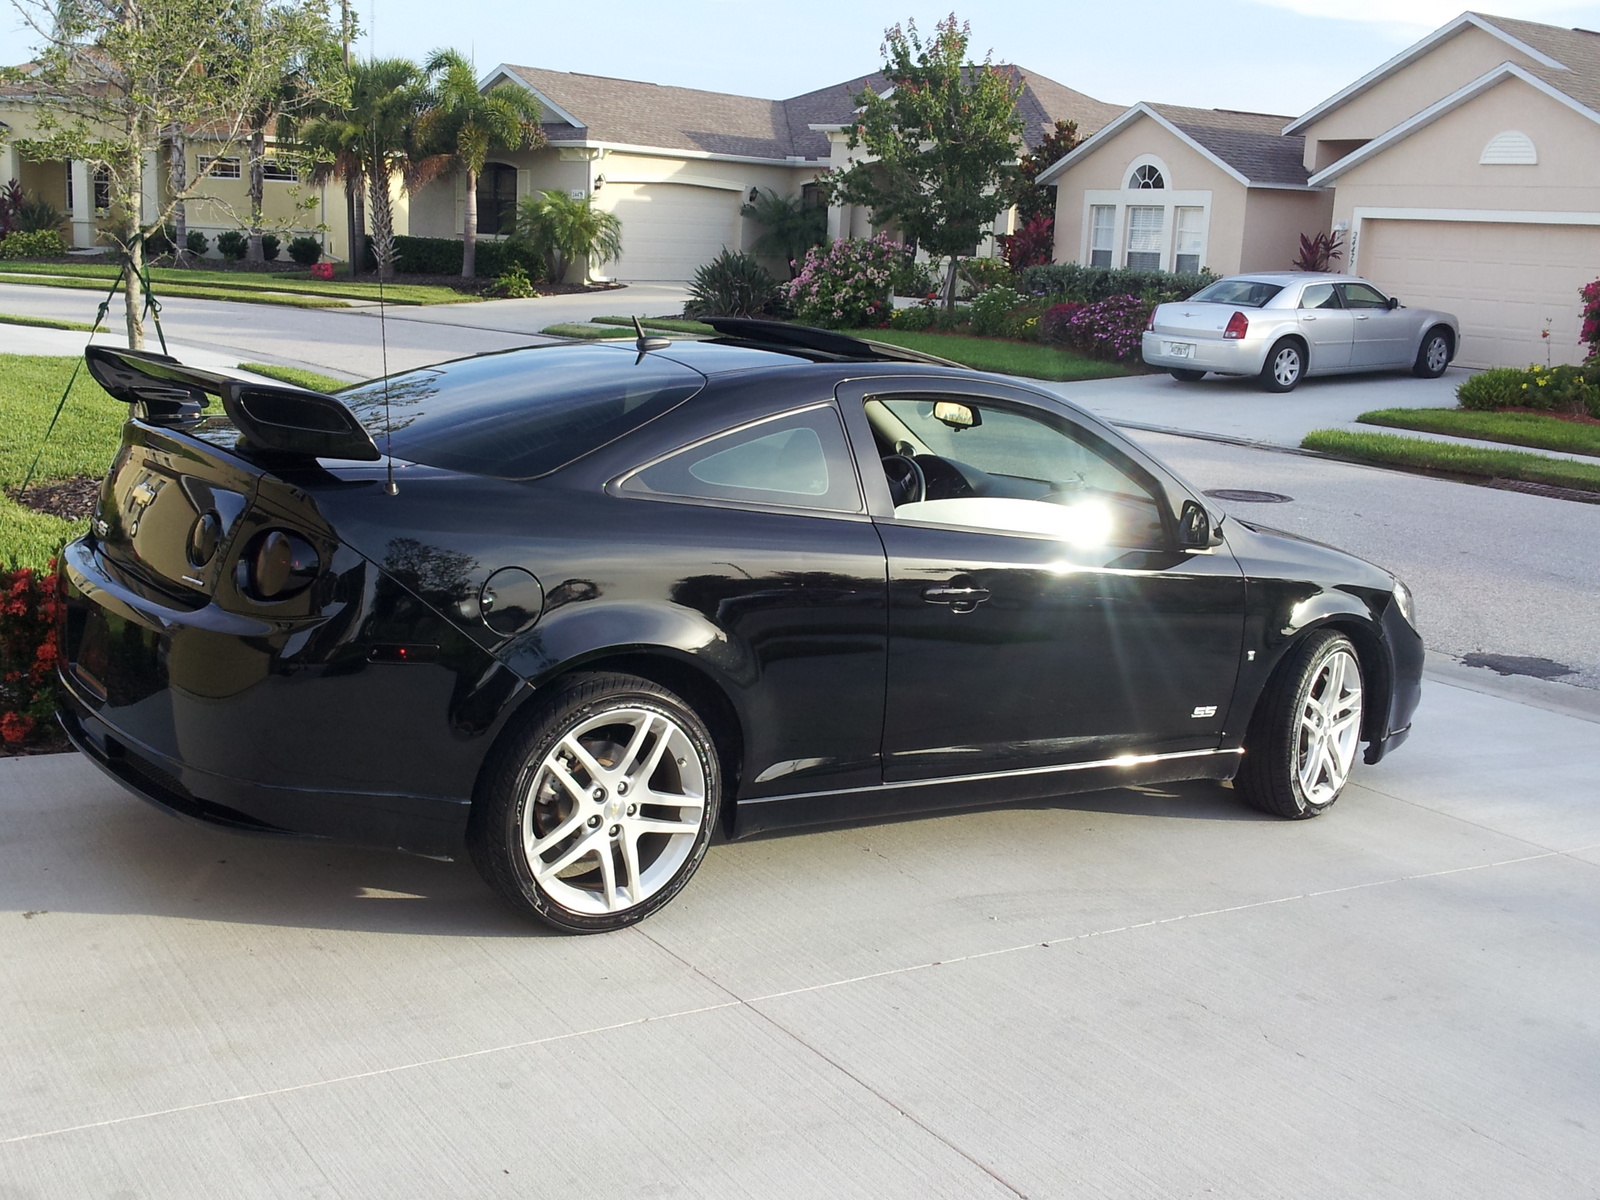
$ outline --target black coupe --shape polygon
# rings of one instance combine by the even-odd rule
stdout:
[[[1161,464],[1096,418],[1043,391],[879,344],[775,323],[719,319],[713,340],[543,347],[469,358],[324,395],[198,371],[162,355],[90,348],[90,371],[132,411],[89,532],[64,551],[63,723],[75,746],[119,781],[166,810],[238,830],[342,839],[449,857],[465,846],[489,883],[518,907],[570,932],[618,929],[666,905],[694,872],[719,821],[729,834],[1188,778],[1231,779],[1245,801],[1286,817],[1311,817],[1335,803],[1364,740],[1369,764],[1405,739],[1419,695],[1422,648],[1405,588],[1391,574],[1339,551],[1222,515]]]

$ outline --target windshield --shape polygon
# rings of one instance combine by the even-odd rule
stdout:
[[[547,474],[621,437],[688,399],[702,388],[706,377],[690,368],[652,354],[637,355],[631,348],[596,346],[550,346],[465,359],[365,383],[338,394],[368,429],[380,451],[385,449],[387,432],[394,456],[425,465],[506,479],[525,479]]]
[[[1282,285],[1262,281],[1245,279],[1226,279],[1210,285],[1189,298],[1189,302],[1203,302],[1260,308],[1283,290]]]

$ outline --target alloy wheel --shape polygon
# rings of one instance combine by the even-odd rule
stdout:
[[[1430,373],[1441,374],[1449,363],[1449,346],[1447,340],[1441,335],[1437,335],[1429,341],[1426,353],[1426,363]]]
[[[1292,346],[1285,346],[1278,351],[1273,360],[1273,375],[1276,382],[1285,389],[1292,387],[1297,381],[1301,372],[1301,362],[1299,350]]]
[[[1338,796],[1350,774],[1359,742],[1362,712],[1362,692],[1360,668],[1351,652],[1341,646],[1321,661],[1306,691],[1295,734],[1293,766],[1306,801],[1315,807],[1329,804]]]
[[[626,706],[592,715],[562,736],[531,776],[531,792],[523,808],[522,839],[528,865],[537,886],[555,903],[572,912],[592,915],[615,914],[639,906],[670,882],[694,852],[706,805],[706,772],[689,734],[670,716],[645,706]]]

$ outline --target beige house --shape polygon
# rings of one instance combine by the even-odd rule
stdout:
[[[1332,209],[1332,193],[1312,185],[1303,162],[1303,140],[1282,133],[1287,117],[1140,103],[1122,112],[1039,177],[1041,183],[1057,187],[1055,260],[1097,266],[1189,272],[1207,268],[1220,274],[1289,268],[1297,251],[1299,234],[1327,229]]]
[[[1473,366],[1582,361],[1578,289],[1600,276],[1600,34],[1467,12],[1285,127],[1288,135],[1303,137],[1311,184],[1334,189],[1333,227],[1347,231],[1350,268],[1414,305],[1447,309],[1460,317],[1463,338],[1457,362]]]
[[[486,74],[484,89],[507,83],[526,88],[540,101],[546,146],[536,150],[496,153],[480,178],[477,197],[480,236],[499,237],[518,198],[553,188],[579,198],[592,195],[597,206],[621,218],[623,256],[605,269],[616,278],[635,280],[685,280],[723,248],[748,250],[763,230],[739,214],[743,204],[768,188],[786,197],[816,195],[812,186],[821,173],[849,162],[846,133],[862,90],[887,88],[881,75],[864,76],[786,100],[771,100],[505,64]],[[1008,67],[1024,84],[1018,103],[1028,145],[1036,144],[1057,119],[1077,120],[1081,128],[1095,129],[1120,111],[1038,75]],[[446,176],[419,190],[411,199],[409,233],[418,236],[451,237],[462,234],[465,204],[464,177]],[[829,210],[828,231],[833,237],[870,236],[875,232],[866,211],[838,205]],[[997,230],[1008,232],[1007,217],[1001,217]]]

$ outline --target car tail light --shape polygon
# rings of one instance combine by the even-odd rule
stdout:
[[[1231,340],[1237,340],[1245,338],[1248,333],[1249,325],[1248,320],[1242,312],[1235,311],[1231,316],[1223,332],[1223,338]]]
[[[315,580],[320,567],[320,560],[315,548],[302,538],[282,530],[267,530],[252,540],[242,562],[246,592],[254,599],[268,601],[284,599],[303,590]]]
[[[1156,318],[1156,310],[1152,309],[1150,316],[1147,321],[1146,330],[1151,331],[1155,330]]]

